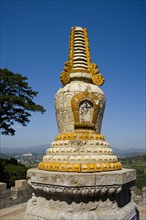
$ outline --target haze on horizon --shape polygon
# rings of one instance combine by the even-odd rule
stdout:
[[[6,0],[1,2],[1,68],[7,68],[16,73],[20,73],[28,78],[28,81],[34,90],[40,92],[35,101],[44,106],[47,111],[43,114],[35,113],[33,114],[27,127],[23,127],[18,124],[15,125],[16,131],[16,136],[7,136],[1,135],[1,147],[9,147],[14,148],[34,146],[44,144],[48,144],[53,141],[58,133],[57,125],[55,116],[54,99],[56,93],[61,86],[59,78],[64,66],[64,62],[68,60],[68,47],[70,30],[72,26],[77,26],[86,27],[88,31],[91,57],[91,61],[98,64],[99,70],[105,79],[105,83],[101,88],[105,93],[107,101],[103,120],[101,133],[105,136],[106,141],[110,143],[111,147],[120,148],[145,148],[145,48],[145,1],[68,1],[10,1]]]

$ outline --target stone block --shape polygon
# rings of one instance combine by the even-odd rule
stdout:
[[[118,185],[122,185],[135,180],[136,178],[136,174],[135,170],[131,169],[121,169],[123,170],[114,171],[102,172],[96,173],[96,186],[112,185],[116,184]]]
[[[16,180],[15,183],[15,188],[23,188],[27,186],[28,185],[27,180]]]
[[[58,172],[39,170],[34,168],[27,170],[27,177],[30,178],[31,178],[31,182],[53,185],[65,186],[67,187],[88,186],[94,186],[95,184],[95,174],[93,173],[80,173],[62,172]]]
[[[143,187],[142,190],[142,197],[146,199],[146,187]]]
[[[56,185],[70,187],[76,187],[99,186],[105,186],[119,185],[119,186],[135,180],[136,179],[136,175],[135,170],[129,169],[124,169],[116,171],[103,172],[95,173],[83,173],[63,172],[55,172],[51,171],[39,170],[34,168],[27,170],[27,177],[31,179],[29,180],[34,183],[47,184],[52,185]]]
[[[0,182],[0,192],[5,191],[7,188],[7,184],[2,182]]]

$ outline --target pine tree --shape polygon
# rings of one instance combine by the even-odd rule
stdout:
[[[0,123],[1,133],[7,135],[15,135],[15,131],[13,127],[14,123],[19,123],[24,126],[25,126],[30,122],[29,117],[31,116],[30,112],[39,112],[43,113],[46,111],[43,106],[37,104],[33,101],[34,97],[36,97],[38,93],[38,92],[32,90],[32,88],[28,85],[27,81],[27,77],[25,77],[20,74],[11,72],[10,70],[6,69],[0,69]]]

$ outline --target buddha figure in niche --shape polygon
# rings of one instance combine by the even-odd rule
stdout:
[[[79,119],[80,123],[92,123],[93,117],[93,105],[90,101],[86,100],[84,100],[80,103],[79,108]]]

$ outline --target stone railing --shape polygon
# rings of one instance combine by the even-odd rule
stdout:
[[[16,180],[15,182],[15,186],[10,189],[7,189],[7,184],[5,183],[0,182],[0,209],[3,208],[12,206],[18,204],[22,203],[27,202],[30,197],[31,199],[32,193],[31,189],[27,182],[27,180]]]
[[[136,186],[135,186],[131,188],[131,197],[134,202],[139,205],[145,205],[146,203],[146,187],[143,187],[141,192],[138,192],[138,190]]]

